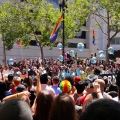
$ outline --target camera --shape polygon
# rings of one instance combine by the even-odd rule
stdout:
[[[84,83],[86,87],[91,88],[93,88],[93,85],[91,81],[90,80],[86,80]]]
[[[88,88],[93,88],[93,84],[91,83],[89,83],[88,86]]]
[[[33,75],[36,76],[36,74],[34,70],[32,69],[31,68],[28,72],[28,75],[31,76]]]

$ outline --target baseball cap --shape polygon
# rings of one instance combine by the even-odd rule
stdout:
[[[75,76],[74,78],[74,82],[77,83],[77,82],[81,81],[81,77],[79,76]]]
[[[2,104],[1,103],[0,110],[0,120],[33,120],[32,115],[30,108],[26,102],[22,100],[18,99],[11,99],[13,100],[9,100]]]
[[[21,84],[17,86],[16,89],[17,92],[22,92],[26,89],[24,85]]]
[[[91,74],[87,76],[86,79],[87,80],[91,82],[94,82],[97,78],[98,80],[98,76],[93,74]]]

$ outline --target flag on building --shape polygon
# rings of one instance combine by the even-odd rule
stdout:
[[[93,29],[92,33],[93,39],[92,43],[93,41],[93,45],[96,45],[95,33]]]
[[[51,42],[55,42],[57,38],[59,30],[62,28],[63,15],[62,14],[58,21],[54,29],[51,34],[50,39]]]

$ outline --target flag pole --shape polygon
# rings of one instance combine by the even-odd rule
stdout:
[[[21,55],[23,61],[23,50],[21,45],[20,49],[21,47]]]
[[[63,22],[62,20],[63,23],[63,27],[62,40],[63,38],[62,42],[63,46],[62,51],[63,61],[62,62],[64,65],[64,53],[65,43],[64,45],[65,39],[65,19],[64,21],[65,17],[65,9],[66,5],[65,2],[67,1],[63,0],[59,0],[60,13],[62,11]]]
[[[95,51],[94,51],[96,43],[95,38],[95,33],[93,29],[92,33],[93,39],[92,43],[93,41],[93,54],[95,58]]]
[[[2,34],[3,47],[3,58],[4,66],[6,66],[6,50],[4,40],[4,34]]]

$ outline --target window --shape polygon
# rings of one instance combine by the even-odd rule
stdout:
[[[37,46],[37,42],[35,40],[31,40],[30,43],[31,46]]]
[[[85,26],[86,26],[86,22],[82,25]]]
[[[76,34],[75,38],[79,38],[86,39],[86,31],[81,31]]]
[[[111,44],[116,45],[116,44],[120,44],[120,37],[115,37],[117,38],[113,38],[111,42]]]
[[[68,48],[77,48],[77,43],[69,43],[68,46]],[[85,50],[87,48],[85,43],[84,46]]]
[[[86,31],[82,31],[82,33],[81,38],[86,39]]]
[[[27,0],[20,0],[20,2],[25,2]]]

